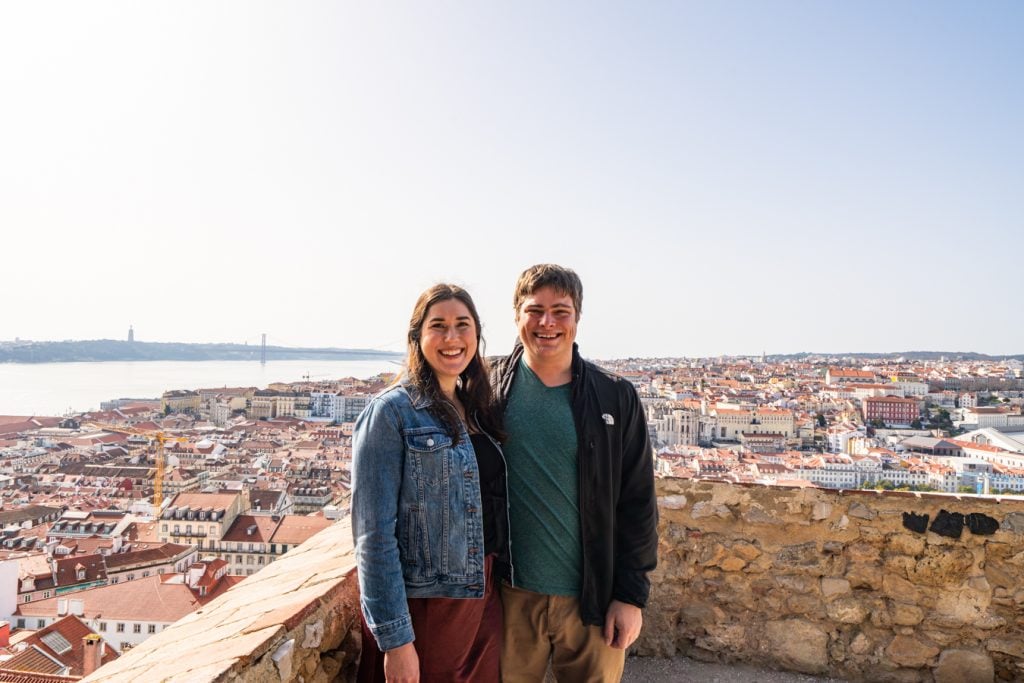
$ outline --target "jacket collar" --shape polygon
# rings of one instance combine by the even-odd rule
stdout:
[[[401,385],[410,398],[413,408],[417,410],[427,408],[433,403],[432,399],[423,392],[416,386],[409,381],[407,377],[401,380]]]

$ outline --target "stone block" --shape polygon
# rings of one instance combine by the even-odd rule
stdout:
[[[882,584],[882,592],[886,596],[900,602],[915,604],[920,601],[920,593],[915,585],[903,577],[892,574],[887,574],[883,577]]]
[[[945,586],[950,587],[960,585],[968,578],[970,570],[974,563],[974,555],[968,549],[961,547],[940,550],[935,548],[930,548],[925,556],[917,562],[909,577],[915,584],[933,586]]]
[[[670,509],[674,510],[683,509],[687,506],[687,498],[683,495],[671,495],[669,496],[662,496],[658,497],[658,506],[663,509]]]
[[[881,557],[879,548],[871,544],[865,543],[856,543],[848,546],[846,550],[846,555],[851,562],[856,563],[874,563],[879,561]]]
[[[826,577],[821,579],[820,589],[825,600],[833,599],[850,593],[852,589],[849,581],[845,579],[833,578]]]
[[[825,502],[818,502],[814,504],[812,511],[812,519],[815,521],[821,521],[830,517],[833,510],[832,504]]]
[[[1007,571],[1008,567],[997,562],[988,561],[985,565],[985,575],[991,585],[1001,588],[1009,588],[1019,585],[1022,581],[1022,577],[1019,576],[1019,572],[1011,573]]]
[[[732,556],[723,560],[719,565],[723,571],[730,572],[736,572],[742,570],[747,565],[746,561],[738,557]]]
[[[993,638],[986,641],[986,649],[991,652],[996,652],[1008,655],[1019,660],[1024,658],[1024,640],[1018,639],[1009,640],[1011,639]]]
[[[904,626],[913,626],[922,622],[925,614],[923,610],[916,606],[898,602],[894,602],[890,609],[892,622],[897,625]]]
[[[733,553],[749,562],[761,556],[762,552],[752,544],[743,542],[738,542],[733,545],[731,549]]]
[[[690,515],[694,520],[703,518],[716,517],[722,519],[733,519],[733,513],[726,505],[709,501],[705,501],[694,504]]]
[[[828,634],[812,623],[801,619],[789,619],[785,620],[770,621],[765,624],[765,641],[762,645],[767,656],[776,660],[782,667],[810,674],[824,673],[828,667]]]
[[[858,624],[864,621],[868,614],[868,609],[862,602],[855,598],[849,597],[836,599],[826,605],[826,612],[829,618],[837,622],[844,624]]]
[[[909,534],[901,533],[891,535],[887,538],[886,549],[887,553],[897,555],[918,556],[924,552],[926,545],[925,538]]]
[[[964,650],[945,650],[940,656],[938,664],[933,673],[936,683],[994,683],[995,673],[992,658],[986,654]]]
[[[874,590],[879,590],[883,582],[883,573],[880,567],[871,565],[853,564],[846,571],[845,577],[850,583],[853,588],[868,588]]]
[[[758,506],[752,506],[742,515],[743,521],[749,524],[776,525],[781,525],[786,523],[776,515]]]
[[[885,651],[890,660],[900,666],[912,668],[921,668],[926,666],[939,654],[940,650],[931,644],[925,643],[911,636],[897,635],[893,639]]]
[[[803,594],[814,591],[817,587],[817,581],[812,577],[801,575],[777,575],[774,577],[776,585],[790,592]]]
[[[852,653],[862,656],[872,652],[874,645],[873,641],[862,632],[856,635],[851,642],[849,649]]]
[[[847,512],[850,517],[872,521],[877,515],[877,513],[865,504],[858,501],[851,504]]]
[[[1006,515],[1001,524],[1001,528],[1012,533],[1020,535],[1024,535],[1024,512],[1013,512]]]

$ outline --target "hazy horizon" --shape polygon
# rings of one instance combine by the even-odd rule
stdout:
[[[688,356],[676,354],[657,356],[638,354],[611,357],[601,355],[601,359],[614,360],[629,358],[701,358],[732,357],[787,356],[803,354],[832,356],[836,357],[875,354],[883,355],[904,354],[946,354],[950,356],[973,354],[986,355],[994,359],[1024,356],[1024,352],[1003,354],[987,354],[982,351],[937,349],[904,349],[859,351],[847,349],[843,351],[813,350],[773,351],[764,350],[746,353],[715,353],[704,356]],[[126,339],[103,338],[99,339],[0,339],[0,343],[66,343],[100,341],[126,342]],[[185,342],[174,340],[144,340],[134,339],[139,343],[214,345],[246,345],[246,342],[216,341]],[[298,348],[377,352],[401,355],[402,351],[391,351],[383,349],[324,346],[326,347],[278,347],[294,349]],[[201,360],[181,362],[236,362],[228,359],[207,361]],[[161,361],[139,360],[137,361],[108,361],[111,362],[163,362]],[[585,356],[598,357],[584,351]],[[259,342],[251,346],[260,347]],[[241,359],[237,362],[250,362]]]

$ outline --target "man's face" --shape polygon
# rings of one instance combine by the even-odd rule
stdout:
[[[520,338],[528,355],[528,359],[546,363],[555,362],[571,363],[572,353],[572,346],[576,336],[577,322],[577,313],[571,296],[562,293],[550,287],[542,287],[532,294],[522,299],[515,316]]]

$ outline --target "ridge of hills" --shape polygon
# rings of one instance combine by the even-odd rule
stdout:
[[[200,343],[148,342],[101,339],[102,340],[19,342],[0,342],[0,363],[98,362],[105,361],[196,361],[219,360],[260,360],[262,346],[230,343]],[[326,347],[312,348],[273,346],[267,345],[266,360],[367,360],[401,358],[404,354],[371,349],[351,349]]]

